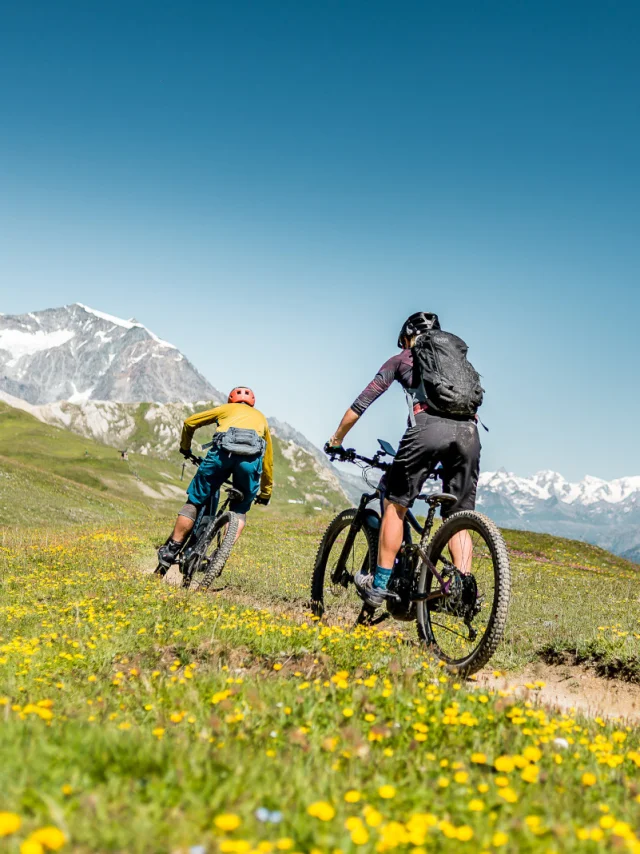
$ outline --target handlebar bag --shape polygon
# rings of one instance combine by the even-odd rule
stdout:
[[[266,442],[255,430],[251,429],[238,428],[232,426],[227,431],[216,433],[212,444],[216,447],[230,453],[242,456],[251,456],[262,455],[266,448]]]

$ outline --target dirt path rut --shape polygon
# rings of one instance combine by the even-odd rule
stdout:
[[[574,665],[549,665],[539,662],[518,673],[509,673],[497,676],[489,670],[477,674],[477,685],[509,691],[519,697],[530,699],[535,702],[568,713],[574,711],[592,717],[600,717],[604,719],[619,719],[626,723],[635,724],[640,722],[640,686],[614,679],[599,677],[587,668]],[[544,687],[535,687],[536,682],[544,682]]]

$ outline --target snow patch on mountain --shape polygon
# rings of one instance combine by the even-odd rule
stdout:
[[[17,329],[5,329],[0,331],[0,350],[7,350],[11,355],[11,359],[5,363],[7,367],[14,367],[23,356],[29,356],[41,351],[53,349],[62,345],[75,336],[73,330],[58,330],[46,332],[40,329],[33,331],[29,331]]]
[[[81,303],[75,303],[89,313],[94,315],[99,318],[115,325],[121,326],[126,329],[131,329],[137,327],[142,329],[150,335],[152,339],[164,347],[172,349],[177,349],[174,345],[160,338],[145,326],[134,319],[125,320],[89,307]],[[183,358],[181,355],[179,358]]]

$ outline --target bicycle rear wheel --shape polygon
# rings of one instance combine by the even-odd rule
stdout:
[[[192,590],[206,591],[212,583],[222,572],[235,542],[238,529],[239,521],[237,514],[231,511],[226,511],[215,518],[199,538],[191,554],[183,567],[183,586],[188,587]]]
[[[357,533],[344,563],[344,574],[342,580],[334,582],[331,577],[335,570],[357,511],[356,509],[347,509],[336,516],[326,529],[317,552],[312,578],[311,593],[311,609],[315,616],[322,617],[328,608],[333,617],[354,623],[362,608],[362,601],[357,594],[352,578],[358,570],[369,572],[375,569],[377,559],[378,537],[377,532],[364,525]]]
[[[471,674],[484,666],[494,653],[504,634],[511,589],[510,565],[506,545],[496,525],[485,516],[474,511],[462,511],[452,515],[439,528],[428,547],[428,557],[434,567],[450,581],[450,594],[444,598],[417,602],[417,623],[419,636],[435,656],[463,674]],[[439,583],[424,561],[420,568],[418,592],[423,595],[438,591]],[[451,546],[458,549],[460,568],[453,565]]]

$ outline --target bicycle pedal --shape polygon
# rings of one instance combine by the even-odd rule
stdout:
[[[368,624],[372,626],[377,625],[388,619],[392,616],[389,612],[384,612],[378,616],[370,621]]]

